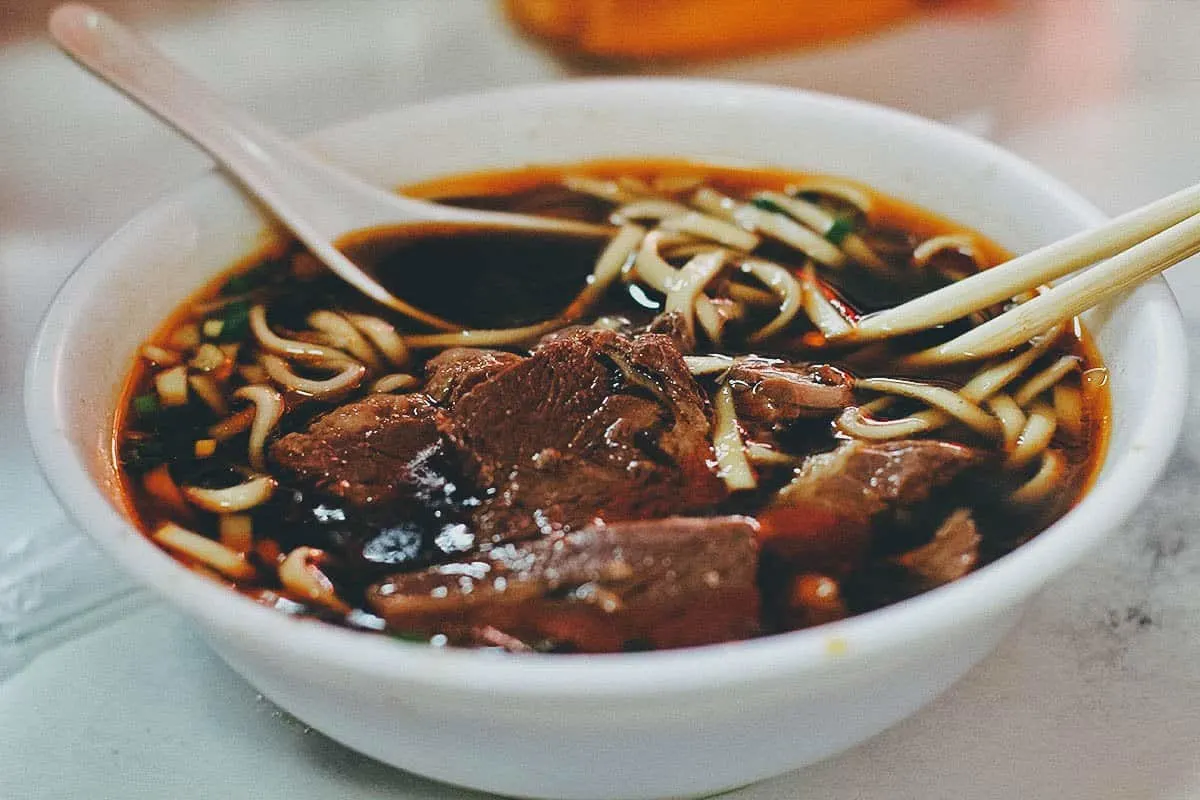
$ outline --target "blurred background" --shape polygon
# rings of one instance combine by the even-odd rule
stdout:
[[[160,46],[226,95],[287,133],[301,135],[333,122],[435,96],[527,82],[609,75],[657,74],[757,81],[841,94],[910,110],[998,142],[1066,181],[1107,212],[1118,213],[1200,179],[1196,145],[1200,116],[1200,1],[1188,0],[263,0],[97,0],[97,4],[147,32]],[[440,797],[461,795],[368,762],[288,720],[229,672],[177,617],[131,585],[78,535],[36,473],[25,432],[19,392],[25,355],[41,313],[74,264],[105,235],[157,197],[208,168],[204,156],[56,52],[42,33],[51,1],[0,0],[0,798],[333,797]],[[933,707],[848,755],[740,793],[747,798],[875,798],[920,797],[1199,798],[1200,600],[1194,487],[1200,480],[1200,426],[1193,424],[1161,487],[1123,536],[1049,592],[1000,651]],[[1200,327],[1200,269],[1186,264],[1168,273],[1194,334]]]

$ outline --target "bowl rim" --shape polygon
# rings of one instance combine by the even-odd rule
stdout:
[[[105,276],[99,268],[108,249],[116,248],[171,204],[201,201],[228,182],[214,170],[144,208],[91,251],[70,274],[46,310],[28,358],[25,385],[25,413],[37,462],[61,505],[83,529],[126,569],[206,628],[247,647],[259,647],[343,673],[378,679],[400,686],[416,683],[448,692],[501,693],[509,697],[673,695],[754,680],[790,679],[837,663],[839,670],[871,667],[872,657],[954,628],[964,617],[981,616],[1015,604],[1071,565],[1131,513],[1164,468],[1179,436],[1186,398],[1187,362],[1182,316],[1166,283],[1160,276],[1136,291],[1156,351],[1157,365],[1145,414],[1133,427],[1128,454],[1109,465],[1102,495],[1093,487],[1077,506],[1031,541],[964,579],[901,602],[827,625],[745,641],[647,653],[587,655],[516,655],[476,650],[432,647],[282,614],[187,570],[155,546],[115,509],[83,465],[57,421],[61,405],[56,378],[67,341],[64,330],[74,307]],[[308,144],[333,141],[352,129],[380,125],[396,114],[430,114],[535,100],[583,105],[588,97],[643,99],[655,93],[698,93],[708,100],[750,98],[816,105],[853,117],[921,131],[955,147],[972,149],[1001,169],[1040,186],[1082,224],[1096,224],[1106,217],[1062,182],[1008,151],[949,126],[876,104],[804,90],[725,81],[631,78],[540,83],[453,95],[377,113],[326,128],[304,138]]]

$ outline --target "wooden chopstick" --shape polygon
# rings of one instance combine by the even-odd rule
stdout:
[[[1012,349],[1058,323],[1063,322],[1193,255],[1200,253],[1200,212],[1110,257],[1107,261],[1064,282],[1028,301],[945,343],[905,357],[905,362],[914,365],[929,365],[981,358]]]
[[[1099,227],[1073,235],[888,310],[862,318],[858,326],[837,339],[846,342],[863,342],[893,337],[930,328],[1004,301],[1096,262],[1116,255],[1200,212],[1200,183],[1123,215]]]

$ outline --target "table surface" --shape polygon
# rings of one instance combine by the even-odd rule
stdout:
[[[215,657],[185,620],[127,580],[76,531],[37,474],[26,435],[20,396],[22,366],[38,320],[56,288],[88,249],[135,211],[208,168],[203,156],[53,50],[41,33],[49,2],[0,0],[0,510],[0,798],[441,798],[468,794],[376,764],[303,727],[263,699]],[[930,707],[849,753],[735,793],[746,800],[805,796],[827,798],[1200,798],[1200,550],[1195,521],[1200,513],[1200,415],[1193,400],[1182,444],[1151,498],[1107,545],[1039,598],[1000,649]],[[1107,212],[1123,211],[1200,179],[1195,147],[1200,120],[1200,2],[1193,0],[1017,0],[970,13],[942,11],[914,24],[838,46],[658,71],[763,81],[844,94],[909,109],[995,140],[1069,182]],[[140,2],[113,0],[105,6],[136,22],[170,52],[225,93],[290,134],[433,95],[581,74],[510,31],[492,4],[481,0],[409,0],[402,2]],[[1168,272],[1194,340],[1200,327],[1200,265],[1192,261]]]

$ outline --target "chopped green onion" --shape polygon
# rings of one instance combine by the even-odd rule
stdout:
[[[238,275],[229,279],[220,289],[219,294],[225,296],[231,296],[245,294],[253,288],[252,282],[247,275]]]
[[[240,341],[245,338],[249,331],[249,322],[250,304],[244,301],[235,301],[228,304],[222,309],[220,317],[222,328],[216,338],[223,342]]]
[[[223,296],[234,296],[248,293],[262,286],[269,279],[273,261],[260,265],[242,273],[233,276],[226,281],[218,293]]]
[[[788,215],[786,210],[774,202],[769,199],[760,197],[756,197],[750,200],[751,205],[762,210],[774,213]]]
[[[396,631],[398,632],[387,632],[390,637],[403,641],[424,644],[428,644],[430,640],[430,635],[416,632]]]
[[[822,196],[820,192],[814,191],[802,191],[798,192],[794,192],[793,196],[799,199],[802,199],[814,203],[821,199]]]
[[[854,220],[848,216],[838,215],[823,235],[833,245],[840,245],[845,238],[854,230],[855,226]],[[756,197],[749,201],[751,205],[762,210],[784,215],[791,218],[791,214],[784,208],[768,198]],[[815,193],[809,192],[805,192],[794,195],[800,199],[809,200],[820,196]]]
[[[853,232],[855,225],[852,219],[846,216],[838,215],[823,236],[833,244],[840,245],[849,234]]]
[[[149,417],[155,415],[160,409],[160,405],[156,394],[151,393],[135,397],[132,404],[135,412],[139,417]]]

